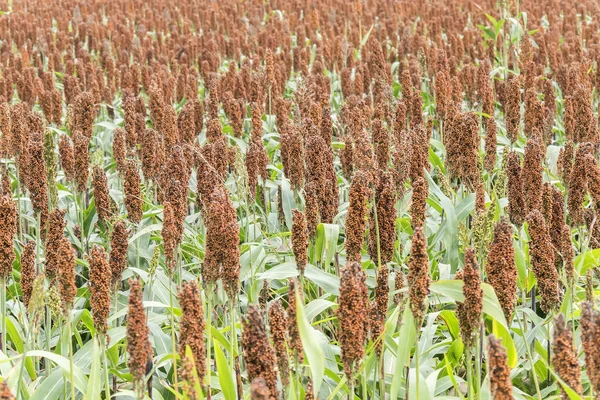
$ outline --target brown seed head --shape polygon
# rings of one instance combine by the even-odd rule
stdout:
[[[508,154],[508,158],[506,170],[508,181],[508,201],[509,199],[508,211],[511,222],[518,226],[522,225],[525,215],[525,204],[523,194],[523,182],[520,159],[517,153],[513,151]]]
[[[113,143],[112,141],[113,156],[115,160],[117,169],[121,174],[125,173],[127,167],[126,152],[126,132],[121,128],[116,128],[113,133]]]
[[[573,167],[569,176],[567,203],[570,220],[571,225],[580,225],[584,223],[583,206],[588,183],[587,174],[587,170],[586,155],[593,153],[593,145],[588,142],[579,144],[576,152]]]
[[[411,225],[413,229],[419,226],[423,226],[425,222],[426,216],[428,192],[428,185],[424,177],[420,177],[414,180],[412,185],[413,187],[412,199],[410,208],[411,220]]]
[[[348,261],[359,261],[361,256],[361,251],[364,240],[366,229],[368,200],[369,200],[371,190],[368,185],[369,180],[367,174],[362,171],[358,171],[352,180],[349,193],[350,203],[348,209],[345,227],[346,235],[345,247],[346,249],[346,257]]]
[[[135,224],[140,222],[142,218],[142,210],[143,200],[141,192],[141,181],[137,164],[134,160],[128,160],[126,165],[124,186],[125,198],[125,204],[129,221]]]
[[[111,238],[110,262],[111,276],[111,281],[112,285],[120,285],[122,278],[122,273],[127,267],[128,238],[130,232],[123,221],[119,220],[114,223]]]
[[[538,283],[539,291],[542,298],[541,307],[543,311],[548,312],[559,306],[560,302],[560,296],[558,283],[558,274],[554,262],[554,253],[551,241],[542,214],[537,210],[533,210],[527,217],[527,221],[529,225],[529,234],[531,238],[530,245],[530,252],[531,266]]]
[[[288,337],[287,332],[287,320],[284,308],[283,308],[279,299],[271,304],[268,311],[269,319],[269,325],[271,337],[274,346],[280,378],[283,385],[287,386],[289,382],[289,370],[287,346]]]
[[[221,277],[224,284],[228,295],[233,301],[237,296],[239,281],[240,266],[239,259],[240,255],[239,246],[239,227],[237,220],[236,212],[232,202],[225,188],[222,187],[215,190],[209,200],[207,207],[207,216],[206,225],[207,229],[206,240],[206,249],[203,269],[207,271],[212,271],[207,276],[207,282],[213,282],[215,278]]]
[[[490,245],[485,268],[487,275],[487,280],[494,289],[507,320],[510,320],[516,303],[517,291],[517,270],[514,256],[513,239],[513,232],[510,223],[504,218],[495,224],[493,241]]]
[[[72,145],[71,141],[67,135],[61,135],[59,141],[58,145],[59,149],[60,162],[64,172],[66,179],[71,182],[75,180],[76,173],[75,172],[75,165],[73,145]]]
[[[425,300],[429,292],[430,277],[429,276],[429,264],[427,250],[427,240],[422,226],[418,226],[414,230],[410,252],[408,281],[410,302],[411,310],[418,326],[421,324],[425,310]]]
[[[182,358],[185,356],[186,347],[189,347],[193,355],[196,369],[201,383],[204,381],[204,377],[206,373],[206,346],[204,340],[205,323],[204,318],[202,303],[197,283],[193,281],[184,282],[178,296],[182,311],[182,317],[180,327],[179,353]]]
[[[523,183],[523,191],[526,209],[526,213],[535,210],[541,210],[543,191],[543,167],[542,163],[544,158],[544,154],[538,138],[534,133],[528,140],[525,149],[522,173]]]
[[[12,273],[12,263],[15,258],[14,249],[14,240],[17,230],[17,208],[15,203],[10,196],[0,196],[0,277],[5,282],[9,279]]]
[[[488,337],[487,355],[490,386],[491,395],[494,400],[513,400],[512,389],[512,383],[510,377],[510,367],[508,366],[507,359],[506,350],[499,340],[492,335]]]
[[[75,271],[76,263],[75,252],[69,240],[64,237],[59,241],[58,256],[57,260],[60,273],[58,277],[59,285],[59,292],[61,300],[62,308],[64,315],[67,316],[71,309],[73,304],[73,300],[76,294],[77,290],[75,279],[76,272]]]
[[[600,341],[600,312],[594,310],[593,303],[586,301],[582,305],[582,311],[580,319],[581,336],[581,340],[584,352],[585,365],[587,373],[595,392],[600,391],[600,348],[598,344]]]
[[[152,350],[149,338],[149,330],[146,319],[146,313],[143,304],[143,290],[137,279],[130,279],[129,283],[130,289],[128,300],[128,311],[126,329],[127,327],[127,351],[129,355],[127,364],[134,380],[134,387],[138,387],[143,384],[143,380],[146,373],[146,367],[148,360],[152,355]]]
[[[247,315],[243,320],[242,341],[244,352],[244,360],[246,364],[248,378],[251,382],[258,378],[263,378],[270,393],[268,400],[274,400],[278,398],[276,364],[275,353],[270,343],[267,335],[263,313],[259,306],[255,305],[249,305]]]
[[[344,366],[344,370],[348,379],[353,379],[354,374],[358,368],[358,365],[364,356],[365,328],[368,321],[368,291],[366,285],[366,277],[359,262],[348,262],[341,272],[340,285],[339,307],[337,312],[339,324],[339,331],[338,335],[341,349],[341,355]]]
[[[552,359],[552,364],[556,372],[565,383],[578,394],[581,395],[583,391],[581,384],[581,373],[576,350],[573,344],[572,330],[567,325],[562,314],[559,314],[555,320],[552,348],[553,352]],[[566,400],[571,397],[561,389],[563,393],[562,398]]]
[[[92,171],[92,183],[94,190],[94,195],[96,210],[100,221],[108,221],[112,215],[111,200],[109,193],[108,183],[105,171],[99,166],[95,166]]]
[[[483,303],[483,292],[481,288],[481,281],[479,268],[477,264],[475,252],[471,247],[464,252],[465,262],[464,269],[460,273],[460,277],[464,282],[463,288],[464,302],[457,304],[457,310],[464,345],[470,347],[474,345],[481,323]]]
[[[307,225],[304,213],[300,210],[294,209],[292,212],[293,219],[292,226],[292,245],[297,267],[301,276],[304,274],[304,271],[308,261],[308,244]]]
[[[396,239],[396,195],[395,184],[392,173],[388,171],[384,172],[380,171],[379,181],[375,194],[376,210],[377,214],[375,219],[375,207],[372,208],[369,224],[369,235],[368,248],[371,259],[375,261],[380,258],[381,264],[385,264],[391,261],[393,256]]]
[[[95,246],[88,257],[89,267],[89,281],[91,296],[90,301],[94,324],[98,332],[105,335],[108,329],[107,320],[110,311],[111,273],[110,268],[105,251],[101,246]]]
[[[37,275],[35,263],[35,241],[29,241],[21,253],[21,282],[20,280],[23,298],[23,304],[27,310],[28,309],[33,287],[33,283]]]

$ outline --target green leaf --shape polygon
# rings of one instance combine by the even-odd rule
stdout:
[[[213,340],[214,348],[219,380],[223,396],[227,400],[235,400],[236,398],[235,383],[230,369],[226,358],[220,346],[216,340]]]
[[[493,288],[488,284],[482,283],[481,287],[484,294],[483,301],[483,312],[487,314],[502,324],[504,328],[508,329],[508,325]],[[463,285],[463,280],[442,280],[431,283],[430,288],[431,291],[440,295],[445,296],[457,302],[464,302],[464,297],[462,289]]]
[[[54,370],[47,378],[43,379],[40,385],[38,386],[29,400],[57,400],[63,398],[65,398],[63,392],[64,386],[63,375],[63,371],[59,370]]]
[[[298,290],[297,285],[295,289],[296,302],[297,322],[300,336],[309,366],[315,393],[319,393],[320,387],[323,381],[323,377],[325,368],[324,359],[324,354],[319,341],[315,340],[317,336],[317,332],[309,323],[305,313],[303,303]]]
[[[492,329],[493,334],[498,338],[502,340],[502,343],[506,349],[507,356],[508,360],[508,364],[510,368],[514,368],[517,364],[518,360],[518,356],[516,348],[513,340],[511,336],[509,331],[496,320],[494,318],[493,322]]]
[[[57,354],[41,350],[34,350],[26,353],[26,357],[38,357],[47,358],[52,361],[60,367],[69,381],[71,376],[70,369],[70,364],[68,359],[64,357]],[[88,380],[86,376],[83,372],[78,366],[74,364],[73,369],[74,380],[75,386],[80,392],[85,393],[88,387]]]
[[[328,268],[332,261],[336,251],[339,237],[339,224],[326,224],[320,223],[317,228],[316,239],[316,261],[323,261],[322,265],[326,268]],[[326,254],[323,260],[323,253]]]
[[[100,347],[97,340],[93,340],[93,359],[90,371],[89,379],[87,389],[84,393],[85,394],[84,399],[87,400],[94,400],[100,398],[102,377],[101,372],[101,361]]]
[[[390,391],[390,398],[397,399],[405,369],[409,359],[411,350],[414,344],[416,332],[414,319],[412,312],[408,306],[408,302],[405,302],[404,310],[397,340],[396,356],[394,362],[394,374]]]
[[[290,182],[287,178],[283,177],[281,183],[281,196],[282,206],[284,213],[286,224],[290,228],[292,225],[292,210],[297,207],[294,197],[294,193],[290,186]]]
[[[443,234],[446,246],[446,251],[448,256],[448,260],[452,267],[453,272],[457,269],[459,261],[458,252],[458,220],[455,208],[452,202],[441,190],[431,177],[429,173],[425,171],[429,187],[430,193],[436,196],[439,200],[445,212],[445,218],[438,231],[436,237]]]
[[[576,270],[580,276],[585,274],[589,268],[593,268],[600,265],[600,249],[590,249],[584,253],[579,255],[574,259],[574,263]]]
[[[525,289],[527,282],[527,265],[526,256],[524,250],[520,247],[518,242],[514,241],[515,259],[515,263],[517,268],[518,276],[518,287],[521,289]]]

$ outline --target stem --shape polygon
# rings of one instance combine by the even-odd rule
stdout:
[[[173,273],[171,270],[170,277],[169,285],[170,305],[170,311],[171,333],[172,350],[173,358],[173,367],[174,387],[176,392],[178,392],[177,360],[177,346],[175,334],[175,321],[174,310],[173,293],[171,285],[173,281]]]
[[[468,398],[473,399],[475,398],[474,394],[473,375],[473,370],[471,362],[472,358],[471,351],[472,351],[470,347],[468,347],[465,351],[465,359],[467,370],[467,378],[468,394]]]
[[[206,360],[207,364],[205,380],[206,390],[208,397],[210,397],[210,389],[211,367],[211,358],[212,330],[212,301],[213,285],[209,284],[206,291],[207,315],[207,323],[206,327],[207,331],[206,333],[207,337],[207,356]]]
[[[107,354],[108,349],[107,346],[107,338],[105,334],[101,334],[99,337],[101,344],[103,357],[104,369],[105,391],[105,399],[111,399],[110,392],[110,385],[109,368]],[[73,372],[71,367],[71,373]]]
[[[527,357],[530,363],[531,370],[533,377],[536,389],[537,395],[539,400],[542,400],[542,398],[538,380],[535,371],[534,363],[530,347],[527,345],[525,346],[527,354]],[[523,333],[525,332],[522,326],[521,318],[517,317],[517,321],[519,325],[519,327]],[[526,339],[524,336],[524,340]]]
[[[71,391],[71,399],[76,400],[75,393],[74,375],[73,360],[73,355],[72,332],[72,328],[70,318],[70,308],[65,314],[66,320],[66,324],[68,328],[68,335],[69,357],[70,369]]]
[[[415,360],[415,367],[416,375],[415,373],[416,391],[416,398],[420,400],[420,389],[419,387],[420,383],[420,379],[419,374],[420,376],[419,367],[419,336],[420,326],[417,326],[417,333],[415,336],[415,352],[414,356]],[[408,392],[408,388],[407,386],[407,390]]]
[[[0,305],[2,321],[1,325],[2,329],[2,352],[7,356],[7,341],[6,336],[7,338],[6,317],[7,319],[6,310],[6,288],[7,282],[3,279],[2,286],[0,293]]]

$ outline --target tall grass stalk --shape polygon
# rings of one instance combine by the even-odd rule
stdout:
[[[171,270],[170,274],[169,287],[170,313],[171,333],[171,341],[173,361],[173,373],[175,393],[176,391],[178,393],[179,389],[177,367],[177,346],[175,330],[175,320],[173,292],[172,287],[173,277],[173,273]]]

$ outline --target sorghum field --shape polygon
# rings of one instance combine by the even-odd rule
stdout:
[[[341,399],[600,399],[600,227],[600,5],[597,1],[519,0],[180,0],[0,0],[0,399],[212,399],[216,400]]]

